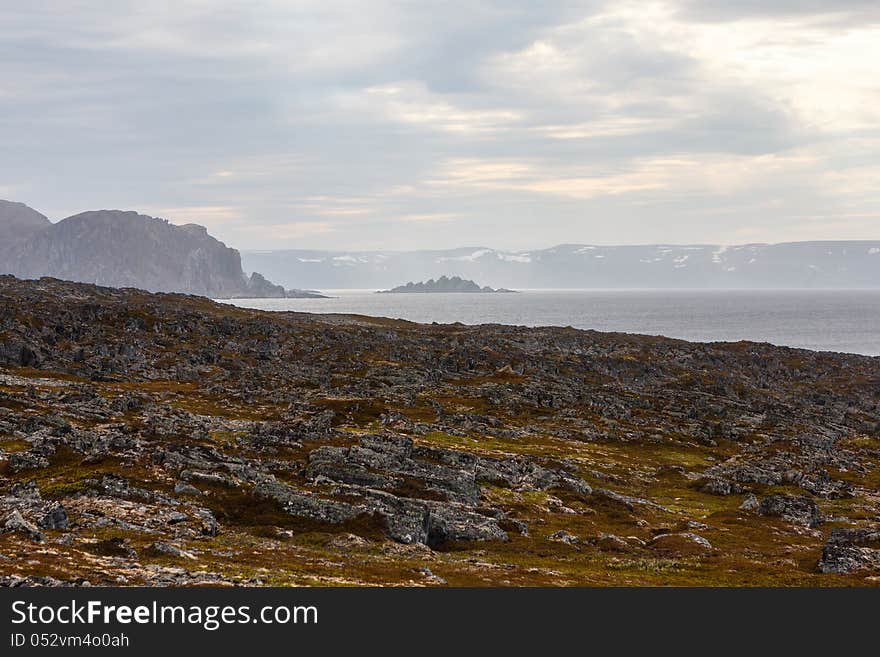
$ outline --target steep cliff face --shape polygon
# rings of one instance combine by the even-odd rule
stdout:
[[[37,278],[45,276],[112,287],[133,287],[155,292],[180,292],[218,298],[245,297],[283,297],[287,295],[283,287],[272,284],[258,274],[248,278],[242,270],[239,253],[208,234],[206,228],[192,224],[177,226],[163,220],[128,211],[106,210],[85,212],[52,224],[42,215],[20,204],[7,203],[0,207],[0,235],[10,235],[0,250],[0,272],[13,274],[21,278]]]
[[[47,229],[52,225],[48,218],[35,210],[21,203],[0,200],[0,258],[4,258],[5,254],[9,252],[13,246]]]

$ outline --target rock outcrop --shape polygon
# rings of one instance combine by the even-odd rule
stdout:
[[[862,529],[833,529],[831,535],[823,550],[819,568],[823,573],[853,573],[861,571],[880,572],[880,529],[860,528]]]

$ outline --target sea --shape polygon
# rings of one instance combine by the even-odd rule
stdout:
[[[374,290],[348,290],[321,290],[329,299],[238,299],[231,302],[239,306],[264,310],[354,314],[401,319],[424,323],[502,324],[530,326],[570,326],[575,328],[665,336],[703,342],[748,340],[822,351],[844,352],[880,356],[880,290],[571,290],[526,289],[514,294],[447,293],[409,294],[376,294]]]

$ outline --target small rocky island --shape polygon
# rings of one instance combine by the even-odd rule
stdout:
[[[436,280],[430,278],[428,281],[415,283],[409,282],[405,285],[398,286],[389,290],[381,290],[377,293],[503,293],[512,293],[515,291],[503,288],[494,289],[488,286],[480,286],[472,280],[463,279],[457,276],[448,277],[444,275]]]

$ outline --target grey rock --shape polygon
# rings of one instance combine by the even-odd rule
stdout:
[[[678,556],[682,556],[706,554],[712,551],[712,545],[706,538],[691,532],[682,532],[680,533],[668,533],[657,536],[649,542],[648,546],[662,554]]]
[[[632,550],[632,545],[624,539],[614,534],[602,534],[596,539],[595,544],[600,550],[614,552],[628,552]]]
[[[167,556],[178,558],[183,558],[192,560],[196,559],[195,555],[189,552],[183,550],[167,542],[157,541],[148,546],[148,550],[153,553],[158,555]]]
[[[594,496],[612,501],[622,505],[630,511],[634,511],[637,506],[646,506],[660,510],[669,513],[673,513],[669,508],[647,499],[631,496],[624,495],[610,490],[600,488],[596,488],[591,491]]]
[[[177,524],[188,521],[190,517],[186,514],[178,511],[171,511],[165,518],[165,522],[170,525]]]
[[[382,519],[387,537],[402,543],[419,543],[434,545],[459,541],[507,540],[508,536],[498,524],[496,519],[480,514],[461,504],[406,498],[385,491],[348,485],[340,486],[340,491],[350,497],[359,498],[360,502],[340,502],[321,498],[275,481],[265,481],[255,487],[253,493],[256,497],[272,499],[280,503],[286,512],[294,516],[307,518],[331,524],[340,524],[356,517],[373,515]]]
[[[202,534],[213,537],[219,535],[221,531],[221,527],[213,514],[210,510],[203,508],[197,508],[195,513],[200,522],[200,527]]]
[[[174,489],[174,493],[177,494],[197,497],[198,496],[202,495],[202,493],[199,489],[192,485],[185,482],[179,481],[175,483]]]
[[[428,521],[428,545],[440,545],[446,542],[463,541],[505,541],[509,540],[507,533],[500,527],[497,520],[462,508],[454,505],[446,505],[438,503],[428,503],[430,510]]]
[[[35,452],[32,450],[14,453],[8,456],[9,469],[13,472],[17,472],[45,468],[49,466],[49,461],[45,456]]]
[[[237,488],[239,484],[234,478],[226,474],[218,472],[204,472],[197,470],[185,470],[180,473],[180,478],[188,482],[193,482],[210,485],[217,485],[229,488]]]
[[[432,572],[430,568],[424,567],[418,569],[417,573],[418,572],[426,578],[426,580],[432,583],[440,585],[446,585],[448,582],[443,578],[436,575]]]
[[[257,499],[271,499],[281,504],[285,511],[293,516],[309,518],[322,522],[337,524],[355,517],[364,510],[347,503],[330,501],[301,492],[292,487],[277,481],[266,481],[255,486],[252,493]]]
[[[506,521],[511,524],[520,535],[528,537],[529,535],[529,528],[527,523],[519,519],[513,518],[507,518]]]
[[[760,507],[760,503],[757,497],[753,494],[749,492],[744,498],[742,502],[739,507],[740,510],[747,511],[757,511]]]
[[[771,517],[779,517],[786,521],[811,527],[815,527],[822,522],[822,516],[816,502],[811,498],[804,496],[794,496],[786,494],[767,496],[761,500],[758,510],[759,515]]]
[[[588,496],[592,489],[583,480],[562,470],[548,469],[526,459],[494,459],[446,449],[415,447],[409,438],[385,435],[361,437],[359,444],[348,448],[325,446],[311,451],[306,475],[315,480],[322,477],[337,482],[357,486],[389,490],[400,488],[404,481],[419,481],[423,492],[410,491],[409,496],[433,499],[437,496],[452,502],[475,505],[481,495],[478,483],[492,483],[529,490],[557,488]]]
[[[3,522],[3,532],[18,533],[23,535],[34,541],[39,542],[43,541],[45,537],[38,529],[35,525],[29,522],[20,513],[16,508],[7,516]]]
[[[47,529],[58,529],[65,530],[69,528],[69,519],[68,514],[63,505],[59,503],[54,503],[47,511],[40,521],[40,527]]]
[[[738,483],[724,479],[720,477],[710,477],[701,481],[698,486],[698,490],[702,492],[714,495],[727,496],[742,493],[744,489]]]
[[[2,575],[0,578],[0,587],[17,588],[47,587],[58,588],[62,587],[87,586],[88,582],[71,582],[60,580],[47,576],[29,576],[23,577],[15,575]]]
[[[880,530],[863,528],[859,529],[843,528],[845,529],[833,529],[829,538],[823,549],[822,556],[819,562],[819,568],[821,572],[843,574],[863,571],[874,572],[880,572]]]
[[[546,537],[550,540],[565,543],[571,545],[575,545],[581,542],[580,538],[575,535],[571,534],[565,530],[559,530]]]
[[[30,500],[41,500],[41,495],[39,489],[35,480],[31,480],[21,483],[17,483],[12,486],[10,490],[10,496]]]

